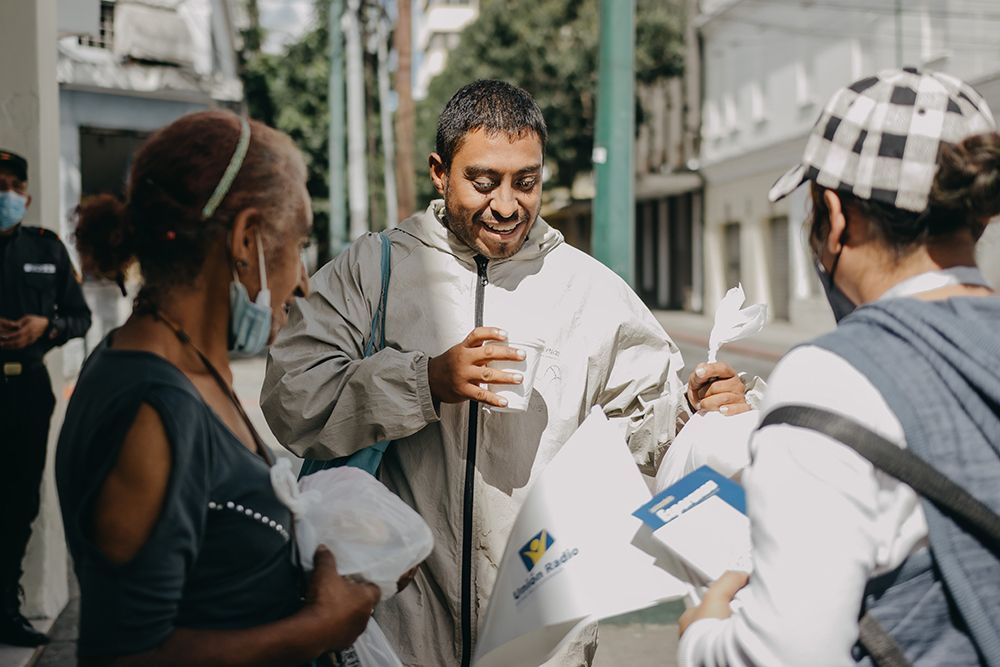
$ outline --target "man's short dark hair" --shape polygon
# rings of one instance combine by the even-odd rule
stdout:
[[[450,167],[453,158],[460,148],[467,134],[480,129],[489,134],[503,133],[513,138],[520,138],[533,132],[540,139],[543,154],[547,140],[547,128],[542,113],[533,97],[522,89],[500,80],[478,80],[465,86],[455,93],[446,105],[439,118],[436,137],[436,150],[446,169]]]

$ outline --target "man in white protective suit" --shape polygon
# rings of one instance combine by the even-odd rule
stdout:
[[[747,409],[742,380],[724,363],[701,365],[685,387],[678,374],[684,364],[678,349],[628,285],[599,262],[565,243],[561,234],[540,218],[543,160],[547,131],[540,109],[528,93],[501,81],[475,81],[457,92],[440,115],[435,152],[429,156],[430,175],[441,197],[391,231],[391,272],[385,318],[385,347],[367,358],[363,355],[381,293],[381,241],[375,233],[362,238],[312,276],[310,296],[298,301],[271,351],[261,401],[265,415],[279,442],[300,456],[322,459],[346,456],[378,441],[391,440],[379,470],[379,479],[424,517],[434,532],[435,550],[419,570],[412,585],[378,608],[374,615],[406,666],[470,665],[481,614],[485,611],[511,526],[533,480],[596,405],[621,428],[638,463],[651,471],[693,408],[735,414]],[[504,343],[529,338],[542,341],[540,360],[526,412],[502,412],[503,399],[486,385],[519,384],[523,378],[488,367],[490,360],[518,361],[520,352]],[[596,628],[589,628],[552,659],[550,665],[590,665],[596,649]]]

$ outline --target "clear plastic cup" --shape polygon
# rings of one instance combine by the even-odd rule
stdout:
[[[511,360],[500,360],[488,362],[489,367],[508,373],[518,373],[522,375],[523,379],[519,385],[497,384],[486,385],[489,391],[507,400],[507,407],[488,406],[490,411],[499,412],[526,412],[530,400],[534,380],[544,346],[543,342],[537,339],[520,339],[507,342],[497,341],[487,341],[485,345],[505,345],[511,348],[523,351],[525,355],[525,359],[521,361]]]

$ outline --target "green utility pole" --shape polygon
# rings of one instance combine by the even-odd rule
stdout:
[[[331,257],[336,257],[347,244],[347,225],[345,179],[345,95],[343,38],[341,23],[344,6],[343,0],[331,0],[329,18],[329,46],[330,68],[328,93],[330,118],[329,123],[328,152],[329,202],[329,250]]]
[[[596,195],[593,208],[592,246],[595,257],[611,268],[630,285],[634,285],[635,236],[634,227],[634,149],[635,95],[634,91],[635,13],[635,0],[600,0],[600,41],[595,145],[593,151],[596,185]]]

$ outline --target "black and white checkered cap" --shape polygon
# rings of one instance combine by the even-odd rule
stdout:
[[[768,196],[772,202],[782,199],[808,180],[830,189],[852,194],[862,199],[879,201],[909,211],[922,212],[926,209],[936,172],[938,152],[942,143],[957,143],[972,135],[997,131],[996,122],[985,100],[970,86],[952,76],[935,72],[921,72],[910,68],[902,70],[887,70],[842,89],[831,98],[810,135],[802,161],[775,183]]]

